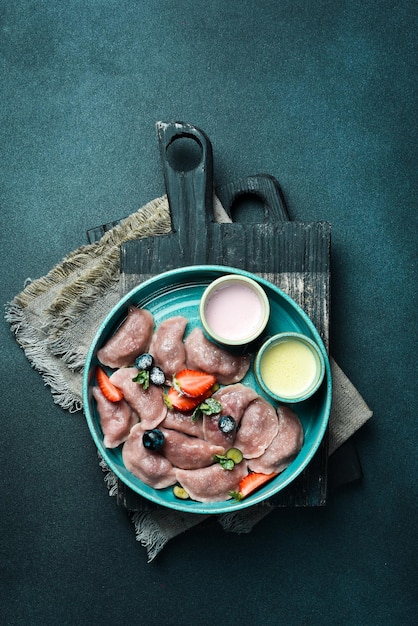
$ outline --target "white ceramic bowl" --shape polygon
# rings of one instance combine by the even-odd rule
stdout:
[[[245,346],[253,342],[262,334],[269,320],[270,310],[270,304],[264,289],[255,281],[247,276],[228,274],[213,281],[204,291],[200,304],[200,317],[203,328],[209,338],[224,346]]]
[[[297,332],[283,332],[269,338],[261,347],[256,356],[254,367],[257,381],[264,391],[271,397],[280,402],[291,403],[301,402],[312,396],[319,388],[324,378],[325,370],[325,363],[323,355],[317,343],[305,335]]]

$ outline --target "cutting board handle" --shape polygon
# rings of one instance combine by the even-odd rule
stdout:
[[[241,200],[250,199],[254,197],[262,202],[264,210],[264,223],[273,223],[289,221],[289,216],[282,191],[278,182],[273,176],[266,174],[259,174],[235,180],[216,190],[216,194],[230,219],[234,220],[234,205]]]
[[[158,121],[156,127],[166,190],[170,207],[172,230],[179,238],[180,248],[183,250],[195,240],[200,247],[205,246],[206,237],[198,235],[207,232],[207,226],[213,217],[213,154],[211,142],[204,132],[191,124],[180,122],[164,122]]]

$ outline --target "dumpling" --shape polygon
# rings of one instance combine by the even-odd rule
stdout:
[[[187,318],[180,316],[175,316],[161,322],[152,338],[149,352],[153,355],[155,364],[161,368],[165,374],[169,378],[186,367],[186,353],[183,341],[183,336],[188,322]]]
[[[203,415],[203,424],[204,438],[214,444],[227,446],[227,448],[233,446],[242,416],[246,408],[258,395],[255,390],[240,383],[237,383],[232,385],[226,386],[214,393],[212,397],[220,402],[222,406],[222,412],[216,415]],[[236,427],[232,432],[226,434],[221,431],[218,425],[220,415],[228,415],[234,418]]]
[[[278,473],[284,470],[296,457],[302,447],[304,439],[303,429],[300,421],[298,417],[292,410],[284,406],[280,406],[277,411],[279,428],[277,433],[270,444],[262,455],[255,459],[250,460],[249,463],[251,470],[268,474],[274,472]]]
[[[216,376],[218,382],[225,385],[235,383],[241,381],[244,377],[248,370],[250,365],[250,356],[233,354],[221,348],[208,340],[200,328],[195,328],[186,339],[185,343],[187,362],[189,368],[200,370],[210,373]]]
[[[138,416],[124,399],[117,402],[109,402],[98,387],[93,387],[92,392],[97,404],[97,408],[100,419],[100,425],[104,436],[103,443],[106,448],[115,448],[127,439],[132,428],[138,421]]]
[[[178,481],[190,496],[194,500],[207,503],[223,501],[230,498],[230,492],[238,490],[240,480],[247,474],[247,466],[244,461],[235,465],[232,470],[223,469],[218,463],[205,468],[192,470],[176,469],[176,476]]]
[[[175,470],[169,460],[157,451],[152,451],[144,447],[142,440],[144,430],[141,424],[137,424],[132,430],[122,449],[122,458],[126,468],[144,483],[156,489],[160,489],[168,487],[175,484],[177,480]]]
[[[176,467],[183,469],[195,469],[210,466],[214,461],[214,455],[225,455],[225,449],[221,446],[214,445],[202,439],[194,437],[172,430],[160,428],[164,435],[164,443],[161,449],[161,453]]]
[[[151,340],[154,326],[154,320],[152,314],[145,309],[141,309],[134,306],[129,306],[127,318],[116,332],[97,353],[97,357],[102,364],[112,368],[116,368],[133,365],[136,357],[143,353],[147,350]]]
[[[204,438],[203,431],[203,422],[201,419],[193,420],[190,414],[186,414],[173,410],[168,410],[166,416],[161,424],[162,427],[178,431],[191,436],[198,437],[202,439]]]
[[[245,458],[249,459],[261,456],[266,449],[270,444],[277,433],[279,428],[279,423],[276,411],[272,405],[260,396],[249,404],[243,415],[234,445],[241,450]]]
[[[142,426],[147,429],[152,429],[157,427],[165,417],[167,412],[167,407],[164,402],[163,392],[161,387],[151,384],[146,390],[139,384],[131,379],[137,376],[138,372],[136,368],[131,367],[129,368],[121,368],[115,371],[110,377],[110,381],[116,386],[122,390],[125,399],[132,408],[138,414]]]

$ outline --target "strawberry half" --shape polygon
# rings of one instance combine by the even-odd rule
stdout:
[[[180,393],[192,398],[196,398],[201,396],[214,386],[216,382],[216,378],[214,375],[199,371],[188,369],[184,369],[176,374],[173,378],[173,387]]]
[[[212,387],[203,394],[197,397],[193,397],[187,396],[180,392],[174,387],[172,386],[164,396],[164,401],[169,409],[175,409],[181,412],[191,412],[201,403],[212,395],[213,391]]]
[[[202,401],[201,397],[193,398],[186,396],[178,391],[174,387],[170,387],[168,391],[164,396],[164,400],[166,404],[169,409],[175,409],[181,412],[189,412],[196,408],[201,401]]]
[[[243,499],[249,495],[254,491],[260,487],[265,484],[273,478],[279,474],[275,473],[267,474],[262,473],[252,472],[242,478],[239,484],[239,490],[231,492],[230,494],[235,500],[239,501]]]
[[[96,373],[96,377],[98,385],[104,396],[111,402],[117,402],[123,399],[123,394],[121,390],[117,387],[110,381],[108,376],[103,369],[99,366],[97,366]]]

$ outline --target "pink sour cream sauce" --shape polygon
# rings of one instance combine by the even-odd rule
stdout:
[[[240,341],[256,335],[264,319],[265,313],[265,308],[258,293],[245,283],[237,282],[231,282],[219,287],[210,294],[205,303],[205,316],[207,325],[215,335],[228,341]]]

